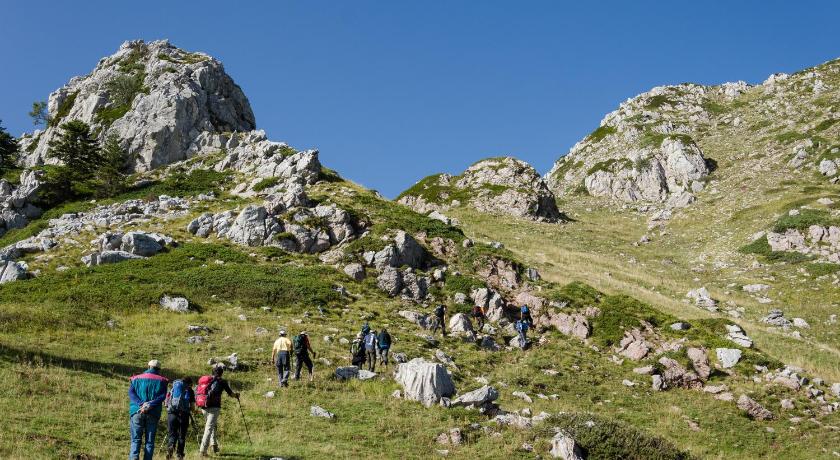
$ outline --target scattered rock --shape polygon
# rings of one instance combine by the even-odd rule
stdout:
[[[584,460],[584,454],[581,448],[576,443],[574,439],[567,433],[559,428],[555,428],[556,432],[551,441],[551,448],[549,452],[552,458],[559,458],[565,460]]]
[[[310,416],[317,417],[322,417],[330,419],[334,419],[336,415],[319,406],[314,405],[310,407]]]
[[[742,394],[737,401],[738,408],[744,411],[752,418],[756,420],[770,420],[774,418],[774,415],[768,410],[755,401],[744,394]]]
[[[179,313],[189,313],[189,303],[187,299],[183,297],[171,297],[165,294],[160,300],[159,304],[164,309]]]
[[[742,355],[742,351],[738,349],[722,348],[717,348],[716,351],[717,358],[723,368],[731,368],[735,366],[739,362]]]

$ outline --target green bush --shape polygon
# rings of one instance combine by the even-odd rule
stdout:
[[[605,126],[600,126],[587,136],[587,140],[588,140],[592,143],[597,143],[609,135],[613,134],[617,131],[615,127],[607,125],[603,125]]]
[[[535,429],[538,435],[545,438],[550,438],[554,436],[553,427],[559,427],[569,434],[586,453],[586,458],[590,460],[610,460],[614,459],[635,460],[687,460],[692,458],[689,454],[681,451],[667,440],[647,433],[623,422],[591,413],[561,413],[546,420],[540,427]]]
[[[832,274],[840,271],[840,264],[828,263],[812,263],[807,265],[806,270],[814,277],[818,277]]]
[[[256,183],[253,187],[254,192],[260,192],[266,189],[276,186],[281,180],[277,177],[268,177],[270,178],[265,178]]]
[[[773,228],[773,232],[783,233],[789,229],[806,230],[813,225],[826,226],[836,225],[840,224],[839,220],[832,217],[828,211],[815,209],[801,209],[797,215],[786,214],[777,220]]]

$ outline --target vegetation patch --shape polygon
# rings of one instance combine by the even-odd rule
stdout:
[[[681,451],[667,440],[649,434],[623,422],[598,415],[589,413],[563,413],[549,418],[535,430],[541,436],[549,439],[554,436],[553,427],[559,427],[569,434],[586,453],[586,458],[592,460],[620,459],[633,460],[647,460],[651,459],[668,460],[687,460],[692,458],[689,454]]]
[[[255,192],[260,192],[272,187],[276,186],[279,182],[281,178],[275,177],[270,177],[262,179],[258,182],[252,187]]]
[[[617,132],[616,128],[612,126],[608,125],[603,125],[605,126],[600,126],[587,136],[587,140],[592,143],[597,143],[606,137]]]
[[[625,158],[617,159],[614,158],[603,161],[597,163],[587,170],[587,177],[600,171],[613,172],[632,167],[634,163],[630,160]]]
[[[78,92],[74,92],[67,95],[64,100],[60,103],[55,115],[49,119],[48,126],[53,127],[59,126],[63,119],[67,116],[69,112],[72,108],[75,102]]]
[[[810,226],[815,225],[826,227],[834,225],[840,225],[840,219],[833,218],[829,212],[825,210],[811,209],[800,209],[797,215],[786,214],[777,220],[772,230],[777,233],[783,233],[790,229],[801,230],[799,231],[807,230]]]

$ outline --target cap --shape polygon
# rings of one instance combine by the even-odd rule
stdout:
[[[148,367],[151,369],[160,369],[161,365],[159,361],[157,359],[153,359],[148,362]]]
[[[280,336],[285,336],[287,333],[285,329],[281,329],[279,332]]]
[[[308,335],[306,331],[303,331],[299,334],[302,335]]]

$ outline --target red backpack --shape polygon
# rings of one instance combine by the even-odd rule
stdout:
[[[201,376],[198,380],[198,384],[195,391],[196,397],[196,405],[202,408],[206,407],[209,390],[211,385],[213,381],[213,376],[207,375]]]

